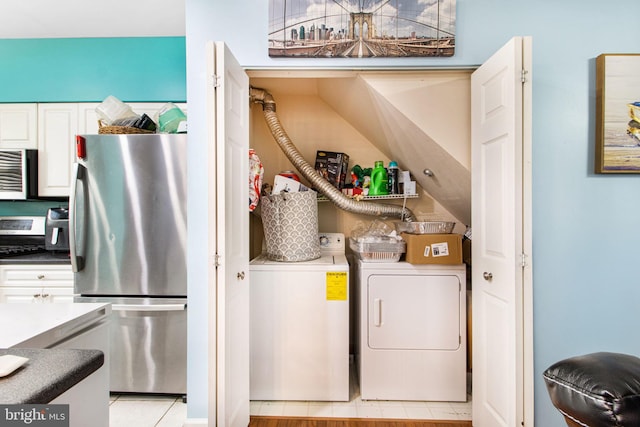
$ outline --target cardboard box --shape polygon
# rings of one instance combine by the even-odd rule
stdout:
[[[406,261],[412,264],[446,264],[450,265],[462,263],[462,235],[458,234],[414,234],[402,233],[401,236],[407,244],[406,251]]]
[[[463,252],[463,262],[468,265],[470,266],[472,261],[472,240],[467,238],[463,238],[462,246]]]
[[[315,169],[336,188],[340,190],[344,187],[346,177],[349,172],[348,166],[349,160],[349,156],[344,153],[321,151],[317,151],[315,165]]]

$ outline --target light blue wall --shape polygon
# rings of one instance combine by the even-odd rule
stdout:
[[[147,38],[76,38],[54,39],[0,39],[0,103],[45,102],[100,102],[109,95],[113,95],[126,102],[158,102],[169,101],[184,102],[186,98],[186,54],[185,37],[151,37]],[[45,215],[49,207],[64,205],[65,200],[57,201],[34,201],[24,202],[0,201],[0,215]]]
[[[548,399],[541,375],[542,371],[553,362],[569,356],[600,350],[623,352],[640,355],[640,343],[634,331],[640,320],[639,300],[640,286],[635,264],[638,258],[637,242],[639,237],[637,218],[640,207],[640,176],[601,176],[593,173],[595,121],[595,57],[601,53],[637,53],[640,33],[629,12],[636,8],[638,0],[620,0],[614,4],[595,0],[565,0],[561,2],[540,0],[458,0],[457,46],[455,57],[444,59],[269,59],[267,52],[268,0],[187,0],[187,56],[188,96],[190,120],[190,139],[205,140],[204,90],[205,86],[204,47],[207,40],[224,40],[245,67],[349,67],[473,65],[481,63],[514,35],[533,36],[533,231],[535,407],[536,426],[559,427],[565,424]],[[191,186],[189,216],[190,230],[197,230],[200,235],[207,229],[204,201],[208,188],[204,178],[206,144],[190,144]],[[199,374],[190,376],[190,391],[203,392],[197,395],[190,394],[189,417],[207,417],[206,373],[206,340],[190,327],[190,361]],[[199,258],[190,260],[190,296],[201,295],[197,309],[190,301],[191,324],[206,325],[206,242],[192,234],[189,241],[190,252]],[[640,94],[629,94],[632,100],[640,99]]]

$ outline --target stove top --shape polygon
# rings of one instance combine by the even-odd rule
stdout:
[[[0,257],[18,256],[37,253],[41,253],[46,251],[45,245],[33,244],[25,244],[23,245],[0,245]]]

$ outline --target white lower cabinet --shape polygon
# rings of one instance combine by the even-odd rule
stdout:
[[[37,303],[73,302],[73,275],[70,264],[60,265],[28,264],[20,265],[0,265],[0,303],[23,303],[28,302]]]

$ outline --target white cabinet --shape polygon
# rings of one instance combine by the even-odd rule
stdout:
[[[32,103],[26,103],[24,104],[0,104],[0,148],[37,149],[37,105]]]
[[[95,110],[99,103],[52,103],[50,104],[37,104],[37,116],[38,128],[37,147],[39,151],[39,196],[50,197],[69,197],[69,189],[75,157],[75,136],[79,134],[99,134],[98,117]],[[126,103],[138,114],[145,113],[154,120],[157,113],[165,104],[164,102],[156,102],[152,103]],[[186,113],[186,103],[176,104]]]
[[[46,197],[69,196],[69,185],[71,181],[72,167],[75,157],[75,145],[74,138],[78,131],[78,103],[52,103],[50,104],[38,104],[38,148],[39,152],[38,167],[38,195]]]
[[[70,265],[48,265],[28,264],[20,265],[0,265],[0,303],[23,303],[27,302],[40,303],[73,302],[73,274]]]
[[[99,134],[98,117],[95,110],[99,103],[48,103],[0,104],[0,148],[38,149],[38,195],[44,197],[68,197],[75,154],[75,136],[79,134]],[[156,115],[165,104],[164,102],[150,102],[148,103],[127,103],[138,114],[146,113],[151,119],[156,120]],[[186,103],[176,103],[181,109],[186,113]]]
[[[95,110],[99,103],[78,103],[78,113],[79,117],[78,122],[78,127],[77,134],[97,134],[99,129],[98,122],[98,117]]]
[[[99,132],[98,116],[95,111],[96,107],[101,103],[79,103],[79,125],[78,134],[98,134]],[[165,104],[164,102],[150,102],[148,103],[127,103],[133,110],[138,115],[146,114],[157,123],[157,118],[156,116],[160,110]],[[186,103],[176,103],[177,106],[182,109],[183,112],[187,113]]]

